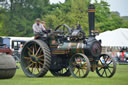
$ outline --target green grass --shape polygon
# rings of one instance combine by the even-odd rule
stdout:
[[[73,78],[72,76],[70,77],[56,77],[52,76],[50,72],[44,77],[42,78],[29,78],[25,76],[21,69],[21,68],[17,70],[16,74],[15,75],[12,79],[8,79],[0,80],[0,85],[128,85],[128,65],[117,65],[117,70],[115,75],[111,78],[102,78],[97,75],[96,72],[90,72],[87,78],[79,79]]]

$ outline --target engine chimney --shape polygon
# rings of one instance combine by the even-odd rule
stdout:
[[[95,29],[95,6],[92,4],[90,4],[88,8],[88,16],[89,28],[89,36],[93,36],[93,33],[92,33]]]

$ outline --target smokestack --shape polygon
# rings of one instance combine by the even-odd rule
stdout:
[[[92,4],[90,4],[88,8],[88,16],[89,28],[89,36],[92,36],[92,31],[96,30],[95,29],[95,6]]]

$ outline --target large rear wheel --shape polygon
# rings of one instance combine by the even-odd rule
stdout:
[[[21,65],[22,69],[26,76],[31,77],[41,77],[45,75],[49,69],[50,68],[51,60],[51,56],[49,48],[46,43],[40,40],[32,40],[28,42],[24,45],[21,55]]]

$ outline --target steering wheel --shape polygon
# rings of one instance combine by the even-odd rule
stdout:
[[[71,33],[71,28],[65,24],[60,24],[62,25],[57,26],[55,30],[55,32],[57,32],[61,34],[62,36],[66,36],[65,37],[70,35]]]

